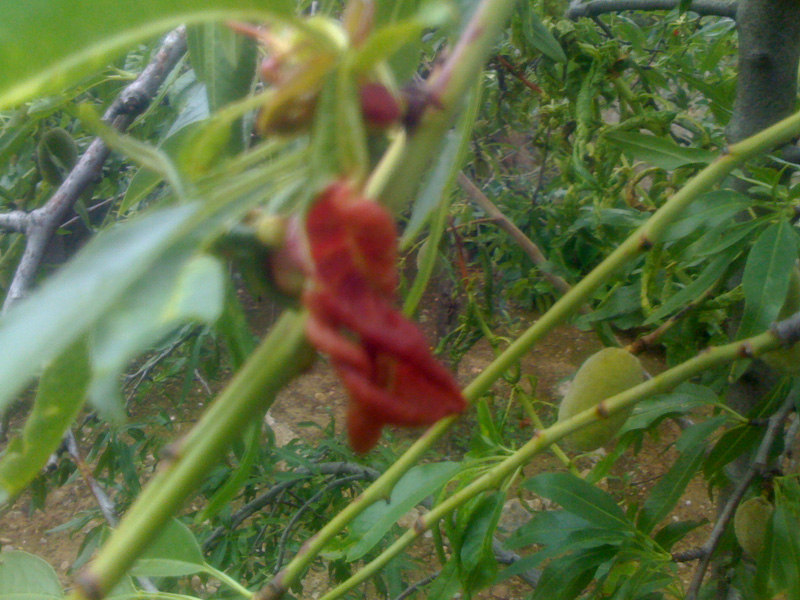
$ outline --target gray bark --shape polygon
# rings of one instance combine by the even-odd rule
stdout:
[[[671,10],[679,6],[680,0],[593,0],[586,3],[573,2],[567,12],[567,17],[573,20],[582,17],[592,18],[606,13],[636,10],[641,11]],[[736,0],[694,0],[689,10],[701,16],[715,16],[735,18],[736,14],[737,4]]]
[[[798,62],[800,58],[800,0],[740,0],[736,16],[739,39],[739,69],[736,98],[733,115],[728,130],[729,141],[735,142],[754,134],[788,116],[794,111],[797,92]]]

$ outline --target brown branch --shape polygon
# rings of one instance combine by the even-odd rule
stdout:
[[[756,454],[748,469],[740,480],[720,513],[716,522],[707,540],[699,549],[700,559],[686,596],[686,600],[696,600],[698,596],[706,571],[728,524],[754,478],[767,470],[769,453],[777,436],[781,432],[784,421],[793,409],[797,399],[793,389],[778,411],[770,417],[766,431]]]
[[[464,173],[460,172],[457,177],[457,181],[467,196],[487,214],[497,226],[507,232],[520,246],[536,266],[540,268],[543,277],[557,290],[564,295],[572,288],[563,278],[546,270],[547,259],[538,246],[529,238],[494,205],[483,193]]]
[[[16,211],[0,217],[0,221],[25,223],[24,231],[27,235],[25,250],[16,270],[3,306],[4,312],[14,303],[26,295],[33,282],[49,243],[58,227],[65,219],[82,193],[100,176],[103,165],[111,151],[102,140],[96,137],[60,186],[43,206],[24,215],[24,219]],[[185,28],[181,27],[167,34],[160,49],[135,81],[125,88],[109,107],[103,117],[104,121],[119,130],[124,131],[138,115],[144,111],[152,100],[163,82],[186,50],[186,37]]]
[[[583,17],[593,18],[599,15],[613,12],[638,11],[673,10],[679,6],[680,0],[593,0],[586,3],[572,3],[566,14],[567,18],[574,20]],[[729,0],[694,0],[688,10],[702,16],[710,16],[727,17],[732,19],[736,17],[737,2]]]
[[[504,57],[498,54],[496,57],[497,61],[507,70],[523,83],[527,87],[536,93],[543,94],[543,90],[539,86],[532,82],[525,76],[523,72],[518,69],[513,65]]]

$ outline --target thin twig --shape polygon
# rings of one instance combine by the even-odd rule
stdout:
[[[67,452],[75,464],[93,496],[104,518],[110,527],[115,527],[118,522],[115,504],[109,497],[94,477],[91,470],[82,457],[77,441],[71,428],[64,437],[64,441]],[[148,577],[136,577],[137,581],[144,591],[156,594],[159,590]]]
[[[518,69],[503,56],[499,54],[496,57],[497,61],[507,70],[518,79],[527,87],[538,94],[542,94],[544,93],[541,87],[529,80],[522,71]]]
[[[419,589],[427,585],[436,579],[442,571],[437,571],[431,574],[407,587],[406,589],[397,596],[396,596],[394,600],[404,600],[410,596],[414,593]]]
[[[215,542],[227,532],[235,529],[249,517],[271,503],[287,489],[316,475],[360,475],[362,479],[374,480],[378,478],[380,474],[377,470],[352,463],[341,461],[339,462],[322,463],[312,468],[300,468],[294,471],[297,479],[279,483],[246,504],[232,515],[229,526],[216,528],[203,543],[203,550],[207,552],[213,546]]]
[[[458,183],[471,200],[481,208],[499,227],[505,231],[517,242],[533,263],[539,267],[543,277],[560,293],[565,294],[571,289],[570,285],[561,277],[546,270],[547,259],[538,246],[531,240],[490,201],[483,193],[464,173],[460,172],[457,177]]]
[[[291,519],[284,529],[278,544],[278,550],[274,573],[279,572],[283,562],[287,542],[291,531],[304,513],[320,500],[325,494],[334,489],[365,478],[363,473],[358,473],[340,479],[336,479],[330,482],[322,488],[300,507]]]
[[[723,508],[707,540],[700,548],[701,556],[686,596],[686,600],[696,600],[709,564],[731,518],[754,478],[759,474],[764,472],[768,465],[769,453],[776,438],[780,433],[785,419],[793,409],[797,400],[796,387],[790,393],[777,412],[771,416],[763,438],[756,454],[748,469],[738,482],[727,502]]]
[[[56,191],[44,205],[24,215],[26,246],[11,283],[3,307],[4,312],[17,301],[26,295],[34,280],[48,245],[57,229],[84,191],[100,176],[103,165],[110,154],[110,150],[100,138],[95,138]],[[104,121],[120,131],[124,131],[134,118],[148,106],[160,86],[186,50],[186,35],[184,27],[179,27],[168,34],[158,52],[136,80],[124,89],[108,108],[103,117]],[[9,223],[17,222],[19,227],[24,220],[17,210],[2,217]]]

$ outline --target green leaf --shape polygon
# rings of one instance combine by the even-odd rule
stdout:
[[[459,566],[457,558],[453,556],[447,562],[437,578],[426,591],[426,597],[430,600],[450,600],[459,590],[461,586],[461,581],[459,575]]]
[[[363,556],[378,543],[396,522],[400,518],[425,498],[433,494],[455,475],[460,470],[460,463],[442,462],[420,465],[409,470],[397,483],[393,489],[388,503],[378,502],[365,511],[351,523],[352,533],[360,534],[360,538],[347,554],[347,560],[351,562]]]
[[[208,102],[205,93],[205,86],[196,83],[186,95],[185,102],[179,104],[180,113],[158,145],[158,149],[166,155],[168,159],[174,163],[180,159],[188,142],[192,140],[198,129],[198,122],[207,119],[209,115]],[[160,172],[142,167],[135,173],[128,186],[117,213],[121,215],[134,208],[163,180],[163,176]]]
[[[400,248],[406,248],[413,242],[436,209],[447,200],[457,175],[463,164],[482,95],[480,79],[467,98],[466,107],[454,128],[446,134],[441,146],[436,163],[427,178],[424,186],[414,203],[411,216],[400,241]]]
[[[81,339],[65,350],[52,364],[47,366],[40,380],[33,408],[25,423],[21,436],[11,441],[0,459],[0,504],[5,496],[14,496],[33,480],[45,465],[50,455],[58,449],[64,435],[83,405],[91,375],[86,341]]]
[[[682,239],[701,227],[714,228],[720,225],[730,228],[732,219],[735,215],[748,208],[752,203],[746,196],[733,190],[717,190],[702,195],[690,205],[681,217],[667,227],[661,237],[661,241],[668,242]]]
[[[96,0],[92,2],[75,2],[71,0],[30,0],[26,2],[3,2],[0,11],[0,38],[3,42],[0,52],[0,108],[16,105],[33,97],[55,92],[102,68],[126,48],[182,24],[239,19],[290,18],[295,4],[289,0],[271,0],[267,3],[262,0],[142,0],[122,4],[116,0]]]
[[[131,575],[157,577],[174,577],[192,574],[204,570],[205,561],[199,544],[194,536],[186,526],[176,519],[172,519],[167,523],[162,532],[140,557],[131,570]]]
[[[764,331],[777,318],[788,292],[790,279],[789,274],[797,259],[797,239],[790,224],[785,219],[766,228],[755,242],[747,258],[742,281],[742,287],[745,298],[745,305],[741,323],[737,335],[737,339],[742,339]]]
[[[800,542],[796,533],[800,527],[800,518],[791,505],[784,496],[779,495],[777,503],[765,536],[765,547],[757,558],[756,587],[759,599],[772,599],[778,591],[788,590],[787,598],[796,598],[800,587]]]
[[[214,494],[203,509],[196,515],[195,522],[200,523],[215,516],[232,500],[234,496],[247,479],[258,456],[258,451],[260,447],[261,425],[260,420],[250,424],[244,434],[245,451],[239,464],[227,480]]]
[[[695,164],[708,164],[716,157],[716,153],[702,149],[680,146],[670,139],[632,132],[623,132],[618,131],[605,134],[604,138],[613,143],[635,158],[666,170],[673,170],[683,166]]]
[[[632,524],[612,497],[598,488],[573,475],[565,473],[545,473],[534,477],[524,483],[523,487],[530,490],[559,504],[566,510],[602,528],[621,530],[633,530]]]
[[[426,29],[440,27],[452,20],[454,16],[450,6],[443,3],[430,3],[414,14],[397,22],[385,25],[376,30],[354,54],[353,62],[354,70],[359,73],[368,71],[374,68],[381,62],[388,59],[405,46],[417,45],[416,55],[420,54],[418,48],[420,38]]]
[[[592,580],[599,565],[612,559],[615,553],[615,549],[608,547],[598,547],[585,552],[570,554],[551,561],[544,570],[532,596],[530,600],[573,600]]]
[[[628,431],[640,430],[649,428],[670,415],[685,414],[699,406],[718,402],[718,397],[713,391],[706,387],[694,384],[685,383],[678,387],[674,392],[656,396],[644,400],[637,404],[633,412],[620,431],[620,435]]]
[[[567,63],[567,58],[559,43],[544,24],[536,13],[533,8],[534,4],[529,2],[519,3],[518,8],[523,33],[528,44],[537,49],[553,61]]]
[[[562,510],[537,512],[528,522],[522,525],[511,534],[504,544],[508,549],[516,549],[535,544],[560,546],[568,536],[575,532],[586,530],[591,526],[588,521],[572,513]]]
[[[7,600],[51,600],[63,598],[63,592],[57,576],[52,567],[44,560],[34,555],[17,550],[0,553],[0,598]]]
[[[133,282],[148,272],[159,255],[172,243],[174,234],[196,213],[198,206],[182,206],[152,214],[100,233],[80,254],[42,285],[34,294],[15,305],[0,319],[0,392],[0,409],[7,405],[44,365],[59,355],[90,327],[103,312],[112,306]]]
[[[685,537],[690,532],[708,522],[706,518],[700,521],[685,521],[670,523],[657,532],[653,538],[655,542],[661,546],[661,548],[668,552],[672,549],[673,545]]]
[[[689,483],[703,462],[705,445],[697,445],[680,455],[670,469],[651,491],[643,507],[638,520],[637,525],[640,530],[647,534],[672,511]]]
[[[231,102],[238,100],[248,95],[251,89],[256,69],[257,47],[254,39],[235,32],[225,25],[214,23],[203,23],[187,29],[187,40],[191,63],[200,81],[204,82],[210,111],[214,112]],[[227,151],[232,155],[242,150],[246,144],[241,118],[231,123],[232,133]]]
[[[463,568],[469,572],[475,570],[483,562],[495,563],[492,547],[493,536],[503,509],[506,496],[504,492],[496,491],[483,498],[479,506],[471,512],[470,519],[464,532],[463,541],[460,551],[460,557]]]
[[[648,325],[658,322],[675,312],[683,308],[688,304],[698,298],[713,285],[725,274],[725,269],[739,250],[735,250],[717,256],[707,265],[694,281],[668,298],[665,302],[650,314],[642,325]]]
[[[183,323],[194,321],[213,323],[221,313],[224,301],[225,277],[222,265],[217,259],[204,255],[191,257],[192,247],[172,253],[150,276],[128,290],[111,312],[98,322],[92,341],[92,363],[94,378],[90,391],[90,401],[107,418],[119,420],[124,419],[124,404],[119,393],[117,382],[123,370],[134,357]]]
[[[235,32],[225,25],[214,23],[203,23],[187,28],[187,39],[191,64],[197,74],[198,80],[205,83],[209,109],[213,112],[232,101],[245,97],[250,91],[256,69],[257,46],[254,39]]]

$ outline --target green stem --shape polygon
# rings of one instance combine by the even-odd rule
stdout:
[[[669,391],[682,382],[719,365],[731,362],[751,353],[757,355],[781,346],[780,340],[770,331],[757,336],[708,350],[674,368],[664,372],[643,383],[603,401],[599,404],[553,426],[536,432],[530,441],[505,460],[422,516],[416,523],[376,558],[347,580],[320,598],[320,600],[334,600],[376,574],[393,558],[441,519],[464,503],[487,490],[498,488],[505,479],[535,456],[560,439],[591,424],[607,418],[645,398]]]
[[[515,5],[515,0],[482,0],[476,8],[467,26],[441,69],[432,74],[423,92],[428,95],[431,101],[420,122],[413,130],[404,149],[401,168],[396,169],[392,174],[386,187],[386,193],[382,200],[395,211],[406,205],[408,199],[417,187],[452,123],[469,88],[475,80],[476,74],[481,73],[487,56],[510,16]]]
[[[545,429],[544,425],[535,410],[534,406],[524,394],[519,394],[519,400],[528,415],[532,421],[537,430],[541,430]],[[579,471],[573,462],[569,457],[557,444],[553,444],[550,449],[554,454],[570,471],[574,475],[579,476]]]
[[[304,333],[305,315],[287,310],[266,338],[185,438],[173,446],[172,453],[136,500],[96,558],[78,578],[75,590],[67,597],[71,600],[95,600],[106,594],[119,580],[199,485],[212,467],[224,456],[231,442],[235,440],[249,421],[260,418],[280,389],[308,363],[306,357],[309,350]]]
[[[691,179],[686,186],[673,196],[641,227],[589,274],[551,307],[546,313],[489,365],[464,389],[464,395],[471,402],[483,395],[510,367],[527,353],[532,346],[586,303],[598,287],[610,279],[622,266],[658,241],[665,230],[695,198],[726,177],[730,171],[743,162],[767,149],[781,144],[800,134],[800,112],[728,148],[727,152]],[[305,544],[291,562],[259,592],[259,600],[278,598],[295,583],[321,550],[355,517],[377,500],[388,497],[396,481],[409,469],[416,464],[424,453],[445,434],[458,417],[452,416],[443,419],[428,429],[401,457],[356,500],[330,521]]]
[[[249,599],[254,595],[253,593],[238,582],[223,572],[206,563],[204,566],[204,570],[210,575],[214,577],[242,596]]]
[[[113,596],[114,600],[200,600],[194,596],[165,592],[152,592],[138,591],[140,592],[119,594]]]

